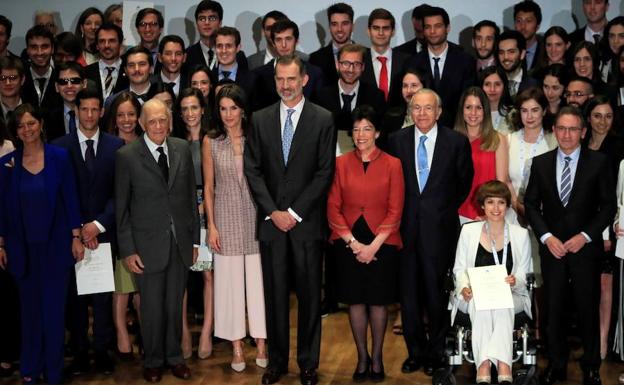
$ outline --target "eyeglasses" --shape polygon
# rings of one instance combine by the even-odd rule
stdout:
[[[143,21],[138,24],[140,28],[145,28],[149,27],[154,28],[158,27],[160,25],[156,22],[145,22]]]
[[[219,17],[216,15],[211,15],[207,16],[198,16],[197,20],[200,22],[204,23],[209,22],[214,22],[219,20]]]
[[[560,131],[558,132],[563,132],[567,131],[567,132],[572,134],[581,132],[583,128],[581,127],[569,127],[561,126],[557,125],[556,127],[555,125],[555,130]]]
[[[81,84],[82,80],[80,77],[73,77],[69,78],[60,78],[56,80],[56,83],[59,85],[67,85],[71,84],[73,85],[77,85]]]
[[[0,77],[0,82],[13,82],[17,81],[20,77],[19,75],[3,75],[1,76]]]
[[[344,60],[343,61],[339,61],[339,64],[342,69],[346,70],[352,68],[356,70],[358,70],[362,69],[363,65],[363,63],[361,62],[352,62]]]
[[[566,98],[567,98],[571,96],[578,97],[580,97],[588,95],[588,94],[581,91],[567,91],[562,95]]]
[[[419,105],[413,105],[412,107],[412,111],[418,112],[417,113],[422,111],[429,114],[429,113],[433,113],[434,110],[434,106],[432,105],[427,105],[423,106]]]

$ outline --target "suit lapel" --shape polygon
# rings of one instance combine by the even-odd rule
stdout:
[[[304,101],[303,108],[301,114],[297,123],[288,156],[288,162],[290,162],[301,145],[304,139],[305,135],[308,135],[305,131],[306,127],[306,119],[314,119],[310,114],[308,103],[308,101]]]
[[[416,161],[415,134],[415,127],[413,125],[405,129],[409,131],[407,140],[402,142],[401,145],[403,149],[402,152],[407,153],[407,159],[409,159],[411,163],[411,167],[407,167],[408,173],[408,180],[413,180],[418,186],[417,167]],[[417,188],[416,191],[419,196],[420,194],[420,188]]]
[[[281,165],[284,166],[284,163],[282,147],[281,127],[280,112],[280,102],[274,104],[271,108],[269,119],[267,121],[269,125],[268,134],[267,132],[269,145],[273,146],[273,153],[275,153]],[[291,148],[292,151],[292,145]]]
[[[435,179],[438,175],[445,167],[444,162],[448,162],[450,151],[447,147],[448,140],[446,137],[446,129],[438,125],[438,131],[431,164],[430,171],[425,189],[433,183]]]
[[[180,166],[180,155],[176,146],[171,140],[167,139],[168,152],[169,158],[169,167],[168,188],[171,189]]]
[[[587,153],[585,149],[581,148],[578,161],[577,162],[575,175],[571,188],[570,196],[568,202],[568,206],[572,202],[576,195],[577,195],[578,187],[583,185],[582,181],[585,175],[586,166],[585,163],[587,160]]]
[[[556,149],[551,152],[552,159],[550,161],[552,167],[547,167],[545,171],[547,174],[547,180],[551,181],[550,187],[557,203],[563,210],[564,208],[560,196],[558,188],[559,182],[556,171],[557,169],[558,156],[557,155],[558,150]]]
[[[154,173],[162,180],[163,184],[165,183],[164,177],[156,161],[150,152],[148,148],[144,138],[142,136],[141,141],[141,147],[142,151],[140,151],[141,161],[144,167],[151,172]]]
[[[85,163],[80,146],[77,132],[72,132],[74,133],[70,133],[71,137],[71,143],[70,150],[71,156],[77,160],[77,164],[81,166],[75,171],[80,174],[80,180],[90,180],[86,167]],[[99,143],[98,145],[98,151],[99,149]]]

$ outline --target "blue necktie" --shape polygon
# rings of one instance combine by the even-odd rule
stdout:
[[[292,114],[296,111],[293,109],[287,109],[287,115],[283,131],[282,140],[282,147],[284,162],[285,165],[287,165],[289,152],[294,134],[294,129],[292,119],[291,120]]]
[[[427,150],[425,146],[425,142],[427,139],[427,135],[421,135],[417,151],[418,178],[420,190],[422,192],[426,185],[429,173]]]
[[[76,127],[75,115],[75,111],[73,110],[69,110],[71,111],[68,111],[69,118],[68,125],[69,129],[69,133],[73,133],[76,132],[77,126]]]

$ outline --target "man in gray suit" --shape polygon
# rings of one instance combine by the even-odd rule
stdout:
[[[321,329],[320,297],[321,291],[321,265],[326,223],[325,204],[335,165],[335,145],[333,119],[330,112],[306,100],[302,90],[308,79],[304,64],[298,56],[291,54],[277,58],[274,78],[281,101],[257,112],[253,117],[253,129],[248,137],[245,149],[245,173],[258,209],[258,227],[264,284],[270,364],[262,379],[263,384],[274,384],[287,372],[289,352],[289,277],[295,277],[294,284],[298,300],[297,361],[301,371],[300,377],[302,385],[315,385],[318,380],[316,372],[319,361]]]
[[[160,382],[162,367],[166,364],[170,366],[174,376],[184,379],[190,378],[190,370],[184,363],[180,346],[182,330],[182,303],[188,269],[196,261],[199,241],[199,226],[194,171],[190,150],[186,141],[168,137],[171,119],[171,114],[165,104],[153,98],[144,104],[139,121],[146,134],[139,139],[117,151],[115,178],[115,198],[119,253],[135,276],[141,297],[141,326],[145,355],[143,376],[147,382]]]

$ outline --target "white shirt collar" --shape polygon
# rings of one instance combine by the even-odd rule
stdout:
[[[392,50],[389,46],[388,49],[384,52],[380,54],[381,53],[377,53],[377,51],[372,48],[370,50],[373,63],[374,62],[377,60],[377,57],[382,56],[386,57],[389,60],[387,61],[391,61],[392,59]]]
[[[420,131],[416,125],[415,128],[416,137],[417,141],[421,140],[419,138],[424,135],[427,136],[428,140],[431,142],[435,142],[435,141],[437,137],[438,130],[437,123],[435,123],[433,127],[425,134]]]
[[[100,72],[101,72],[105,71],[106,67],[113,67],[116,69],[115,70],[119,71],[122,62],[121,58],[118,58],[114,63],[110,64],[105,63],[102,59],[99,59],[98,62]]]
[[[360,84],[359,79],[356,83],[354,87],[351,92],[347,92],[342,88],[340,80],[338,82],[339,93],[342,94],[353,95],[357,96],[359,91],[359,86]]]
[[[156,160],[159,154],[157,151],[157,148],[162,147],[164,148],[165,155],[168,155],[168,150],[167,141],[166,139],[164,140],[162,145],[158,145],[151,141],[146,132],[143,136],[145,142],[150,152],[154,157]]]
[[[302,99],[295,106],[291,107],[286,106],[283,101],[280,101],[280,109],[283,113],[287,113],[288,108],[289,109],[293,109],[295,110],[295,114],[299,114],[302,111],[305,100],[305,97],[302,97]]]
[[[438,55],[434,54],[429,48],[428,51],[429,55],[431,58],[436,57],[442,59],[440,60],[445,62],[449,47],[449,45],[447,41],[445,49]]]
[[[84,135],[80,129],[76,130],[78,138],[79,143],[81,144],[85,143],[88,139],[92,139],[94,142],[94,148],[97,148],[97,146],[99,139],[100,132],[98,128],[95,134],[90,138],[89,138]]]
[[[581,147],[580,145],[570,154],[566,154],[558,147],[557,153],[558,161],[560,162],[564,162],[564,158],[566,157],[570,157],[571,159],[571,163],[573,163],[577,162],[580,156]]]

